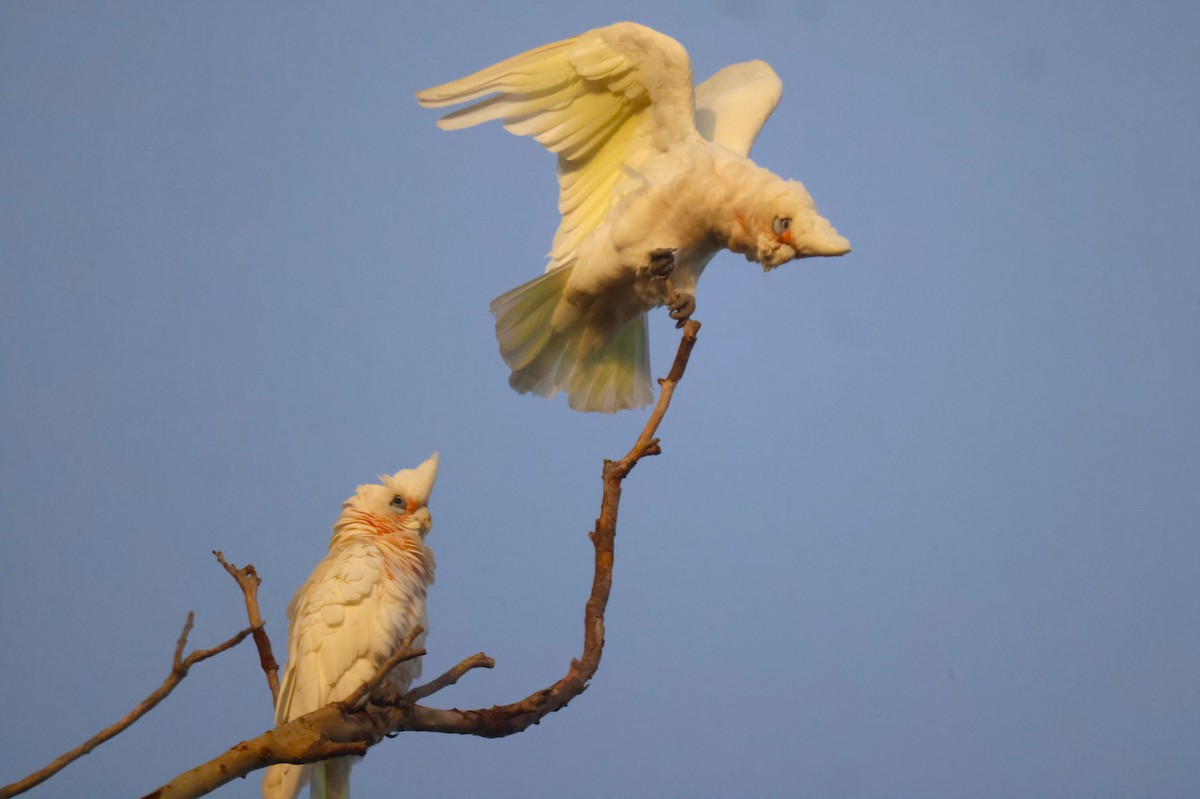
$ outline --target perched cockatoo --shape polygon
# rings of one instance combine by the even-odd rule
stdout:
[[[452,131],[499,119],[511,133],[530,136],[558,156],[560,225],[554,239],[545,274],[498,297],[491,303],[501,354],[511,369],[510,385],[518,391],[550,397],[564,390],[574,410],[608,412],[644,405],[653,399],[648,361],[646,312],[663,304],[680,323],[694,310],[696,282],[707,263],[721,248],[740,253],[769,270],[798,257],[843,255],[851,245],[818,212],[803,184],[782,179],[748,160],[751,145],[782,94],[781,80],[765,62],[755,61],[728,66],[694,88],[688,53],[674,39],[638,24],[622,22],[526,52],[466,77],[416,93],[423,107],[441,107],[477,101],[442,118],[438,126]]]
[[[288,655],[276,709],[277,726],[351,694],[369,680],[418,625],[427,630],[426,593],[434,580],[435,560],[424,539],[432,524],[427,502],[436,477],[439,456],[435,453],[417,468],[381,476],[378,484],[363,485],[344,503],[326,555],[294,597],[287,610],[289,621]],[[348,796],[349,774],[354,758],[346,757],[305,765],[277,764],[266,769],[262,792],[265,799],[293,799],[309,781],[313,799],[342,799]],[[402,694],[421,673],[420,658],[400,663],[384,682]],[[414,639],[415,648],[424,644],[424,632]]]

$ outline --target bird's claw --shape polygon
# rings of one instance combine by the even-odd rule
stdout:
[[[376,688],[372,693],[370,697],[372,703],[386,707],[392,707],[397,706],[402,698],[402,694],[398,691],[394,685],[386,684]]]
[[[675,257],[674,259],[675,248],[659,248],[650,252],[649,261],[648,265],[646,269],[651,276],[657,278],[665,278],[671,275],[675,266]]]
[[[666,305],[668,309],[670,318],[676,320],[676,328],[681,328],[695,310],[695,298],[693,294],[675,290],[671,290],[666,299]]]

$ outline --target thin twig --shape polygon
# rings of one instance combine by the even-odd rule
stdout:
[[[211,649],[194,651],[184,659],[183,655],[189,634],[193,626],[194,614],[190,611],[173,653],[171,673],[159,688],[149,695],[122,719],[101,731],[77,747],[65,753],[43,768],[18,781],[0,788],[0,799],[16,796],[47,780],[69,764],[125,730],[166,698],[183,679],[193,665],[227,650],[238,644],[252,633],[250,629],[244,629],[231,638]]]
[[[425,684],[409,690],[403,697],[406,701],[415,703],[445,688],[453,685],[470,670],[477,668],[485,668],[490,669],[495,666],[495,660],[480,652],[464,660],[437,678]]]
[[[658,401],[636,443],[617,466],[623,480],[641,457],[660,454],[659,440],[654,436],[670,404],[676,386],[682,378],[692,351],[701,325],[699,321],[689,319],[684,323],[682,336],[679,348],[667,377],[659,380],[661,389]]]
[[[271,643],[265,628],[265,623],[261,616],[257,596],[258,587],[261,583],[254,566],[249,564],[240,569],[226,561],[221,552],[213,550],[213,554],[226,571],[234,578],[243,592],[248,618],[260,660],[260,664],[265,674],[272,698],[272,709],[277,705],[279,689],[279,666],[273,655]]]
[[[398,715],[391,731],[430,731],[500,737],[520,732],[561,708],[584,691],[598,668],[604,644],[605,612],[612,584],[617,517],[623,480],[642,457],[657,454],[660,450],[655,434],[671,402],[675,388],[683,376],[701,325],[697,320],[687,320],[677,353],[667,377],[660,380],[661,392],[657,403],[634,445],[622,460],[604,462],[601,509],[594,531],[589,534],[595,551],[595,564],[592,589],[585,607],[583,652],[580,658],[572,661],[566,675],[554,684],[519,701],[508,705],[470,711],[441,710],[415,705],[410,714]]]
[[[416,705],[406,719],[402,718],[393,730],[431,731],[501,737],[520,732],[552,712],[559,710],[584,691],[598,668],[604,644],[605,621],[604,616],[612,584],[617,517],[623,480],[642,457],[660,452],[655,434],[671,402],[675,387],[683,375],[700,327],[699,321],[687,320],[673,365],[666,378],[660,380],[661,390],[658,401],[633,447],[621,461],[604,461],[601,509],[594,531],[589,534],[595,552],[593,586],[584,610],[584,639],[582,657],[572,661],[566,675],[552,685],[513,704],[474,711],[440,710]]]
[[[195,650],[183,661],[178,670],[180,680],[185,677],[193,665],[223,652],[238,644],[246,638],[252,635],[251,628],[245,628],[226,641],[214,647],[204,650]]]

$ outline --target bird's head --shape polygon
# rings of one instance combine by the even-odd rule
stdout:
[[[334,536],[370,536],[400,533],[414,534],[424,538],[433,523],[427,505],[436,477],[439,460],[438,453],[434,454],[416,468],[401,470],[392,475],[381,475],[378,483],[358,486],[356,493],[343,504],[342,513],[334,527]]]
[[[755,247],[746,253],[747,257],[760,263],[768,271],[794,259],[818,256],[839,256],[851,251],[850,242],[840,235],[827,220],[818,214],[811,196],[799,180],[781,181],[776,191],[768,192],[745,222],[748,233],[755,237]]]

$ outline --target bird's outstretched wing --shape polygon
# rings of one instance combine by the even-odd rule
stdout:
[[[552,247],[548,269],[568,262],[582,240],[601,223],[610,207],[619,200],[618,182],[648,157],[664,151],[676,142],[697,135],[693,118],[693,87],[690,63],[686,51],[676,40],[638,24],[622,22],[528,51],[463,78],[416,93],[419,101],[425,107],[441,107],[480,100],[441,119],[438,126],[452,131],[499,119],[512,134],[530,136],[558,156],[561,222]]]
[[[696,87],[695,100],[695,125],[704,138],[722,145],[743,156],[748,156],[753,142],[782,97],[782,82],[772,68],[763,61],[751,61],[727,66]]]

